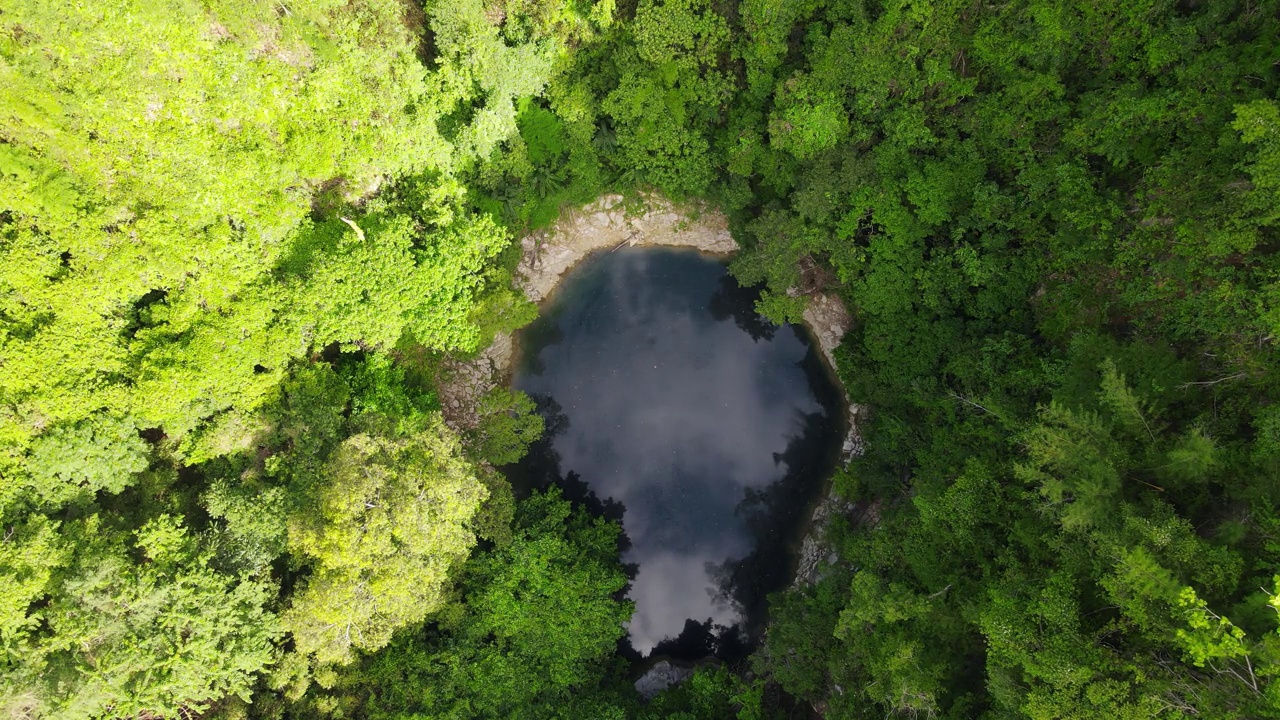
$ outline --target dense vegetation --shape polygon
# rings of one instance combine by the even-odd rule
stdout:
[[[815,707],[831,718],[1280,718],[1280,259],[1280,4],[1272,0],[981,3],[895,0],[292,0],[275,3],[4,0],[0,9],[0,704],[7,716],[53,718],[797,717]],[[794,320],[813,291],[839,292],[858,320],[840,350],[839,371],[854,401],[868,404],[867,454],[836,477],[836,489],[868,511],[832,532],[839,559],[815,586],[775,597],[771,633],[747,667],[705,669],[681,688],[640,704],[614,651],[629,612],[615,526],[550,492],[516,500],[495,466],[518,457],[538,426],[525,399],[501,392],[485,401],[482,430],[461,436],[442,424],[437,390],[443,359],[475,352],[534,312],[511,283],[518,235],[603,192],[650,189],[718,204],[746,248],[731,267],[743,283],[764,283],[763,313]]]

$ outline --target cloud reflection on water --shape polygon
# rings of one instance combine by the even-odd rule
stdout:
[[[688,619],[727,627],[743,620],[744,609],[721,588],[726,568],[756,552],[761,539],[740,510],[745,498],[760,497],[787,477],[796,482],[795,492],[812,494],[817,478],[795,478],[784,455],[807,433],[830,434],[831,401],[814,396],[814,359],[807,343],[795,328],[773,330],[750,310],[756,294],[729,281],[723,265],[689,253],[647,250],[607,254],[576,270],[542,318],[522,335],[524,356],[515,383],[521,390],[551,397],[567,421],[549,440],[562,473],[576,472],[600,499],[610,498],[624,506],[623,525],[631,544],[623,559],[640,567],[629,594],[638,608],[629,628],[633,646],[643,654],[680,633]]]

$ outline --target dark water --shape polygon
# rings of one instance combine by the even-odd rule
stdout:
[[[838,396],[802,329],[772,326],[753,312],[757,291],[738,287],[721,263],[688,251],[620,250],[592,258],[575,269],[538,320],[523,331],[514,385],[534,397],[547,421],[547,435],[510,474],[520,487],[558,485],[571,497],[624,524],[623,559],[635,572],[629,594],[637,606],[628,630],[634,651],[688,658],[737,656],[748,650],[763,619],[765,595],[789,583],[794,553],[804,514],[836,460],[842,429]]]

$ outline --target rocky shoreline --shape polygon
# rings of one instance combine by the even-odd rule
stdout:
[[[522,238],[522,256],[516,271],[516,283],[530,300],[539,304],[551,295],[569,271],[593,252],[615,250],[622,247],[666,247],[687,248],[711,255],[729,256],[740,248],[729,231],[727,218],[719,211],[700,205],[679,206],[653,193],[639,198],[639,209],[629,207],[625,197],[611,193],[581,208],[566,211],[554,226]],[[441,398],[446,423],[458,432],[472,431],[480,420],[474,411],[481,396],[508,379],[514,357],[513,337],[502,333],[480,355],[467,360],[446,362],[441,379]],[[834,351],[851,325],[851,316],[839,298],[831,294],[817,293],[810,295],[803,318],[834,375]],[[842,444],[842,463],[861,453],[862,442],[856,426],[863,409],[845,397],[847,435]]]
[[[729,232],[727,219],[721,212],[701,206],[679,206],[655,194],[642,197],[639,210],[630,207],[622,195],[607,195],[579,209],[567,211],[554,226],[521,239],[522,254],[514,281],[530,300],[539,304],[552,294],[569,271],[593,252],[612,251],[622,247],[678,247],[726,257],[740,248]],[[475,429],[480,421],[476,409],[483,394],[508,381],[515,356],[513,337],[503,334],[475,358],[445,362],[441,379],[441,398],[445,422],[460,433]],[[868,513],[836,495],[831,487],[814,506],[800,550],[793,587],[815,583],[833,557],[824,536],[833,517]],[[826,361],[829,371],[835,376],[835,351],[850,328],[853,319],[841,300],[831,293],[810,292],[802,319]],[[636,681],[636,687],[645,698],[692,675],[692,669],[664,661],[654,665]],[[842,444],[840,462],[843,466],[864,450],[857,424],[866,411],[844,395],[847,432]]]
[[[841,464],[847,464],[853,457],[863,454],[863,442],[858,429],[860,419],[865,412],[865,408],[851,401],[837,375],[834,352],[851,326],[852,318],[842,301],[834,294],[816,293],[808,297],[807,305],[802,317],[804,325],[808,328],[822,353],[837,385],[841,388],[846,412],[846,435],[842,443]]]
[[[585,207],[568,211],[552,228],[529,235],[522,240],[523,257],[517,269],[518,281],[529,300],[540,302],[547,298],[559,284],[565,274],[594,251],[629,247],[660,246],[690,248],[707,254],[727,256],[740,249],[728,230],[728,221],[723,214],[699,205],[680,207],[660,196],[648,195],[641,198],[642,211],[628,213],[627,200],[622,195],[605,195]]]
[[[516,284],[530,301],[540,303],[551,295],[569,271],[593,252],[615,250],[621,247],[661,246],[687,248],[713,255],[728,256],[740,248],[729,232],[727,219],[719,212],[695,205],[680,208],[661,196],[649,195],[640,198],[642,210],[629,212],[625,196],[610,194],[580,208],[565,211],[559,221],[550,228],[530,234],[521,240],[522,254],[515,276]],[[466,432],[475,428],[480,420],[475,411],[480,397],[508,379],[514,357],[513,337],[500,333],[491,345],[474,358],[458,361],[446,361],[440,380],[440,392],[445,422],[455,431]]]

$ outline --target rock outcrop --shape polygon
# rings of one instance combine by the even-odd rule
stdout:
[[[816,294],[808,298],[807,306],[803,314],[803,320],[810,329],[817,341],[821,350],[831,367],[835,367],[834,351],[851,325],[851,316],[839,298],[830,294]]]
[[[457,432],[464,433],[478,427],[480,419],[477,413],[480,398],[502,382],[510,366],[513,353],[513,341],[511,335],[503,333],[496,336],[494,342],[477,357],[466,360],[446,359],[441,368],[438,380],[440,402],[445,424]]]
[[[662,660],[654,664],[634,685],[638,693],[646,700],[650,699],[667,688],[682,683],[693,675],[694,669],[675,665],[668,661]]]
[[[804,323],[811,331],[834,375],[836,365],[834,352],[851,326],[852,317],[838,296],[826,293],[817,293],[809,297],[803,316]],[[845,393],[845,406],[847,410],[847,431],[842,445],[841,462],[846,463],[863,452],[863,443],[859,428],[859,421],[865,412],[865,407],[852,403]]]
[[[833,487],[829,487],[826,494],[815,507],[801,545],[793,587],[808,586],[820,580],[826,567],[836,562],[837,556],[827,540],[827,533],[832,521],[838,517],[844,517],[855,524],[873,527],[878,521],[878,506],[851,502],[839,496]],[[836,366],[834,352],[852,325],[852,317],[838,296],[825,293],[818,293],[809,296],[803,319],[813,336],[833,373]],[[841,464],[846,465],[855,457],[864,453],[864,443],[859,428],[866,411],[866,407],[852,402],[837,379],[843,393],[847,412],[847,431],[841,449]]]
[[[622,195],[607,195],[580,209],[565,212],[564,217],[550,229],[532,234],[522,240],[523,256],[517,270],[518,279],[529,299],[537,303],[546,298],[560,282],[564,274],[593,251],[615,249],[622,246],[659,246],[684,247],[714,254],[730,254],[739,248],[729,232],[727,218],[719,212],[699,207],[679,208],[666,199],[653,195],[643,197],[643,211],[630,215],[624,210],[625,200]]]
[[[811,585],[822,579],[825,569],[837,562],[838,556],[827,540],[827,533],[833,520],[840,516],[846,518],[851,525],[873,529],[879,522],[879,503],[855,503],[839,496],[830,489],[816,507],[812,515],[808,532],[803,539],[798,559],[796,574],[791,587],[803,587]]]

